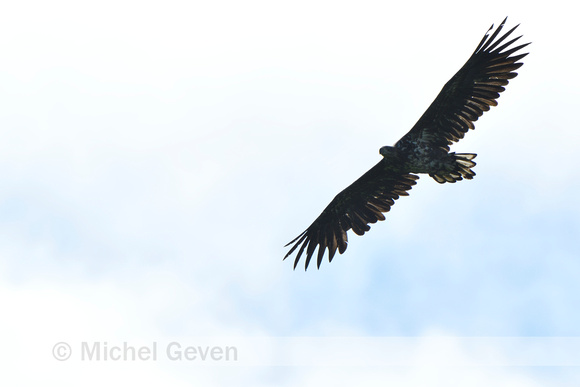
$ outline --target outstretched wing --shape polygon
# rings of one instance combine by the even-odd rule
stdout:
[[[417,140],[426,141],[449,152],[449,145],[464,137],[467,131],[474,128],[474,123],[484,112],[497,105],[497,100],[511,79],[517,76],[516,70],[524,64],[519,61],[529,54],[512,55],[530,43],[523,44],[515,47],[511,47],[521,36],[512,39],[503,43],[518,26],[516,26],[500,37],[498,37],[507,19],[507,17],[490,37],[489,33],[494,28],[491,26],[469,59],[464,65],[445,85],[437,97],[410,131],[400,139],[396,146],[404,149],[415,144]]]
[[[314,222],[302,233],[285,246],[293,245],[284,258],[285,259],[300,247],[294,262],[295,269],[304,251],[306,252],[305,268],[306,270],[318,245],[317,266],[320,267],[325,250],[328,249],[329,261],[332,261],[337,249],[341,255],[347,249],[347,231],[351,229],[359,236],[370,230],[369,224],[385,219],[383,213],[389,211],[395,200],[402,196],[406,196],[419,177],[415,175],[398,171],[389,164],[386,159],[382,159],[379,163],[372,168],[352,184],[337,195]]]

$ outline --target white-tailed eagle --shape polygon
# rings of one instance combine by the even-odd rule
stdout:
[[[530,43],[512,46],[521,36],[505,41],[517,27],[517,25],[500,37],[500,32],[504,26],[507,17],[491,35],[492,25],[466,63],[445,85],[436,98],[410,131],[393,146],[385,146],[380,149],[382,160],[352,184],[337,195],[314,222],[301,234],[285,246],[293,245],[284,258],[285,259],[298,249],[294,264],[294,269],[305,251],[305,268],[307,268],[317,247],[317,266],[320,267],[325,251],[328,250],[328,257],[331,262],[337,250],[341,255],[347,249],[347,231],[351,229],[359,236],[370,230],[369,224],[385,219],[384,215],[400,196],[406,196],[418,178],[417,174],[426,173],[439,183],[454,182],[464,179],[471,179],[476,175],[472,170],[476,154],[450,152],[449,146],[462,138],[469,129],[474,129],[474,123],[484,112],[497,105],[497,100],[511,79],[517,76],[516,70],[524,64],[520,61],[528,53],[513,55]]]

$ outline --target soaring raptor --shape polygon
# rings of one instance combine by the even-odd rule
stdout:
[[[302,233],[285,246],[293,245],[284,258],[285,259],[298,249],[294,264],[295,269],[304,252],[306,270],[317,247],[317,264],[319,268],[326,250],[331,262],[337,250],[342,254],[347,249],[347,231],[351,229],[359,236],[370,230],[369,224],[385,219],[384,215],[400,196],[406,196],[419,177],[418,173],[426,173],[439,183],[453,182],[473,178],[476,154],[450,152],[449,146],[462,138],[469,129],[474,129],[474,123],[484,112],[497,105],[497,100],[511,79],[517,76],[516,70],[524,64],[519,62],[528,53],[512,55],[530,43],[512,46],[521,36],[505,41],[517,27],[517,25],[500,37],[500,32],[504,26],[507,17],[491,35],[492,25],[464,66],[447,82],[433,102],[408,133],[393,146],[383,146],[379,152],[384,158],[357,180],[337,195],[314,222]]]

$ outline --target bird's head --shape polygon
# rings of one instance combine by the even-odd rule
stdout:
[[[397,148],[390,146],[384,146],[380,148],[379,153],[385,158],[390,159],[397,158],[399,157],[399,153]]]

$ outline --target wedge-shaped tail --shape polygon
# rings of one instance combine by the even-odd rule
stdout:
[[[429,175],[440,184],[448,182],[453,183],[464,179],[471,179],[475,176],[475,172],[471,169],[477,164],[473,160],[476,156],[476,154],[464,153],[455,153],[453,152],[448,154],[449,162],[446,169],[434,174]]]

